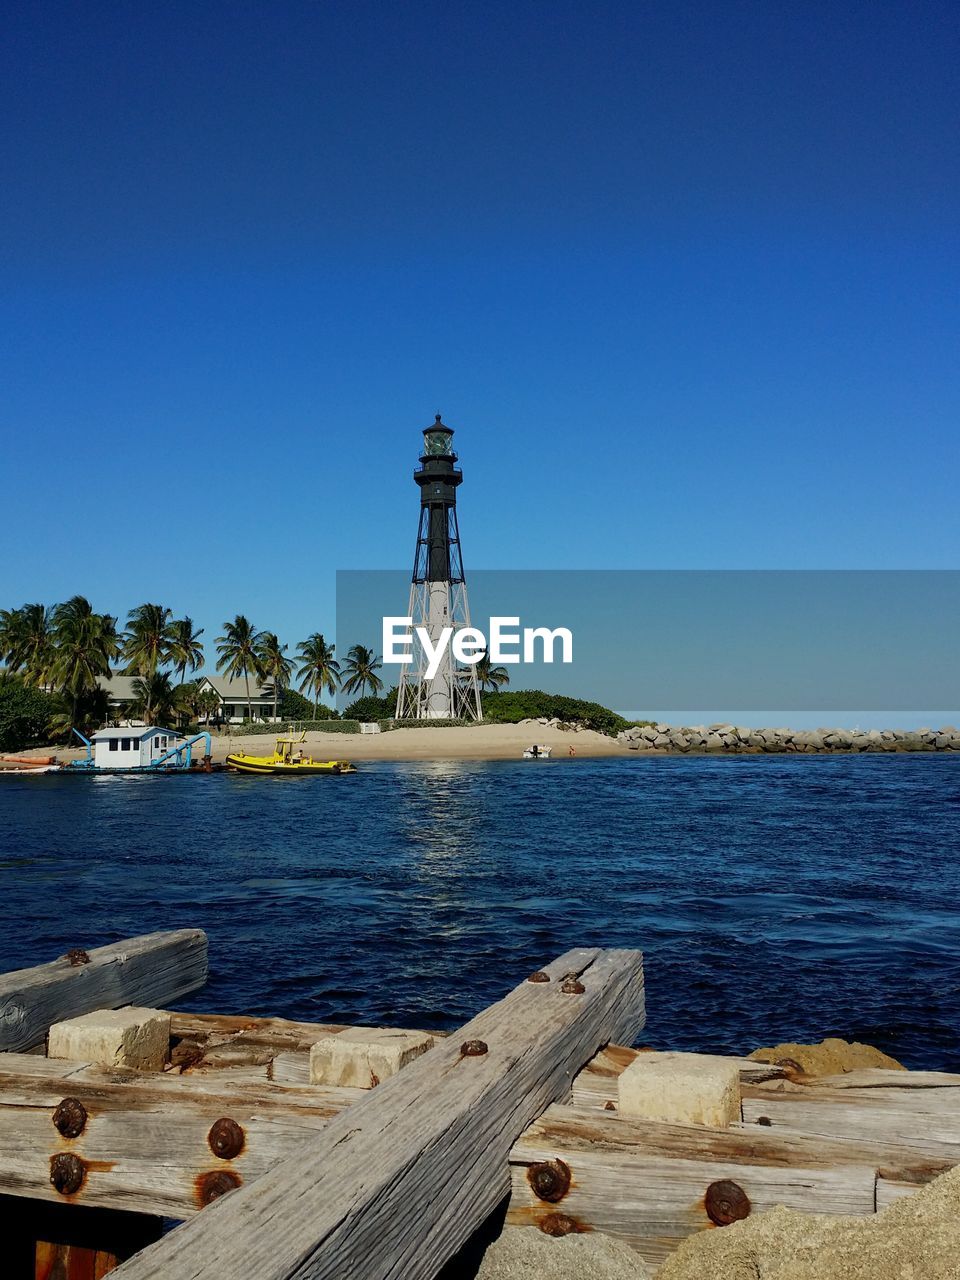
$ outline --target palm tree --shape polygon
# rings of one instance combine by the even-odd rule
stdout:
[[[217,671],[221,671],[231,678],[244,677],[246,687],[248,719],[252,719],[249,678],[251,672],[262,679],[262,669],[259,657],[260,634],[244,615],[237,615],[233,622],[224,622],[224,635],[217,638],[217,651],[219,656],[216,665]]]
[[[278,703],[280,693],[289,686],[293,668],[293,662],[284,656],[288,647],[281,644],[278,637],[275,633],[264,632],[260,635],[258,647],[258,656],[264,676],[272,679],[274,700],[273,713],[274,722],[278,717]]]
[[[490,653],[484,652],[476,664],[476,673],[481,692],[489,690],[493,692],[497,691],[500,687],[509,683],[509,674],[504,666],[491,666]]]
[[[368,686],[371,694],[378,694],[383,687],[383,681],[374,673],[382,667],[381,659],[372,650],[360,645],[355,645],[348,652],[345,673],[347,677],[342,686],[344,691],[349,694],[358,693],[362,696]]]
[[[168,624],[166,633],[169,652],[169,660],[173,663],[180,685],[184,683],[186,670],[197,671],[203,661],[203,647],[198,638],[204,633],[202,628],[194,630],[193,620],[187,616],[181,619],[175,619]]]
[[[133,682],[132,689],[134,696],[130,709],[148,724],[155,724],[165,727],[172,725],[176,706],[176,692],[168,672],[155,672],[149,676],[136,678]]]
[[[13,672],[22,672],[28,684],[41,685],[47,682],[52,656],[51,611],[41,604],[26,604],[18,610],[0,610],[0,660]]]
[[[324,690],[332,697],[339,682],[341,673],[339,662],[334,659],[335,645],[328,645],[322,633],[314,633],[305,641],[299,643],[296,648],[301,662],[297,672],[300,681],[298,687],[301,692],[313,693],[318,719],[321,695]]]
[[[52,629],[55,652],[50,674],[52,679],[72,702],[72,717],[75,722],[80,699],[96,691],[100,677],[109,677],[111,660],[117,655],[120,644],[114,616],[96,614],[83,596],[76,596],[54,608],[52,618]]]
[[[214,690],[208,688],[199,693],[197,700],[197,709],[198,715],[203,715],[205,724],[209,726],[211,715],[215,715],[221,705],[219,697]]]
[[[128,629],[123,638],[123,656],[127,663],[125,673],[150,678],[170,660],[170,647],[168,633],[168,624],[173,611],[161,605],[148,603],[140,605],[128,614]]]

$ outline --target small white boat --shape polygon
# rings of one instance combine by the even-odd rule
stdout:
[[[29,776],[61,771],[61,767],[58,763],[57,764],[43,765],[27,767],[6,767],[0,768],[0,775],[6,775]]]
[[[552,748],[548,745],[538,744],[535,744],[525,749],[522,754],[522,759],[550,759],[551,752]]]

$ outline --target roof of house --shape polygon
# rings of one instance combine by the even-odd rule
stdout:
[[[92,740],[115,738],[133,738],[140,740],[147,736],[162,733],[176,737],[183,736],[172,730],[154,726],[134,727],[112,727],[99,730],[91,735]]]
[[[111,699],[122,701],[133,701],[136,695],[133,690],[133,684],[137,676],[125,675],[115,671],[107,678],[99,678],[98,683],[100,689],[106,692]]]
[[[202,684],[207,683],[217,692],[224,701],[231,702],[245,701],[247,697],[247,685],[243,677],[237,678],[230,678],[217,674],[199,677],[198,683]],[[255,678],[251,676],[249,690],[251,699],[264,700],[273,700],[273,687],[272,683],[259,684]]]

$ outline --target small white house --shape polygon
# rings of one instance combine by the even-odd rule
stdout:
[[[134,768],[147,766],[155,762],[175,746],[179,735],[168,729],[149,727],[136,727],[106,728],[93,734],[94,760],[96,768]]]

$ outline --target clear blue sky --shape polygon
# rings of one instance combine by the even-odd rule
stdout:
[[[334,569],[406,567],[412,562],[418,496],[411,479],[422,428],[442,409],[465,465],[460,514],[467,566],[478,568],[956,567],[958,563],[960,50],[957,9],[949,3],[487,3],[11,3],[4,6],[0,80],[0,417],[4,509],[0,607],[82,593],[111,613],[154,599],[195,616],[212,640],[224,618],[242,611],[292,644],[314,629],[333,631]]]

